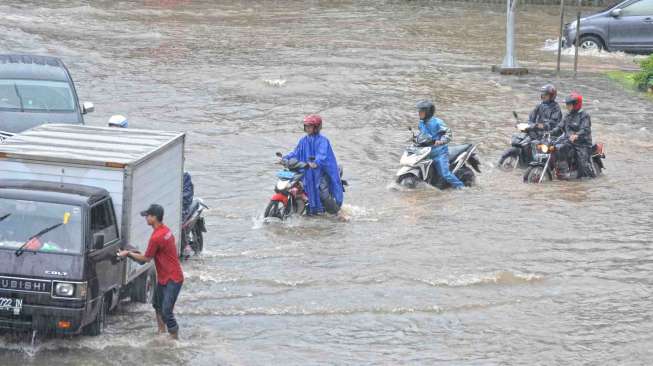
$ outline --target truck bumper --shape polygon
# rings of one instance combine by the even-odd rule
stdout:
[[[27,331],[34,330],[41,332],[63,334],[74,334],[80,332],[85,313],[85,308],[67,308],[47,306],[28,305],[24,305],[19,315],[15,315],[10,312],[0,312],[0,329],[6,329]]]

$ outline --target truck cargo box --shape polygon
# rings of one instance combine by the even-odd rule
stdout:
[[[153,203],[161,204],[165,209],[164,220],[176,237],[179,250],[181,240],[182,190],[185,134],[181,133],[145,130],[68,125],[45,124],[8,138],[0,146],[0,179],[17,179],[63,183],[71,183],[106,189],[111,195],[120,229],[120,235],[126,244],[138,248],[141,252],[145,251],[151,231],[139,213]],[[125,285],[149,267],[140,265],[130,260],[123,281]]]

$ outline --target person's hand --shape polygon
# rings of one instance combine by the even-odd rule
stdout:
[[[435,141],[434,145],[437,146],[443,145],[444,143],[443,141],[437,140],[439,141]]]
[[[544,129],[544,125],[543,123],[539,123],[535,126],[540,129]]]
[[[317,168],[317,164],[314,162],[309,162],[308,165],[311,169],[313,169]]]
[[[569,139],[570,139],[571,142],[575,142],[577,140],[578,136],[576,134],[572,134],[574,135],[571,135]]]
[[[126,250],[121,250],[123,251],[118,251],[117,256],[120,257],[127,257],[129,255],[130,251]]]

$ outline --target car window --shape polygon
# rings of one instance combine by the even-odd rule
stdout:
[[[622,16],[653,16],[653,0],[642,0],[625,7],[622,11]]]
[[[118,235],[113,211],[107,199],[91,208],[91,235],[98,234],[103,234],[105,243],[108,244],[117,239]]]
[[[16,109],[21,110],[21,103],[19,98],[17,94],[16,95],[16,90],[13,84],[6,83],[0,82],[0,109]]]
[[[12,80],[6,79],[0,81],[0,109],[18,109],[24,111],[59,112],[74,112],[76,108],[71,88],[67,82],[59,81],[35,80]]]

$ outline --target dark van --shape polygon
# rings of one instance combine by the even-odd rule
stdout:
[[[61,60],[55,57],[17,54],[0,54],[0,131],[15,133],[46,123],[84,124],[83,115],[94,110],[93,103],[87,102],[80,105],[74,83],[68,70]]]

